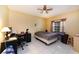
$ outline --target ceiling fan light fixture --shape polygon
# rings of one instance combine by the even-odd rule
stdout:
[[[41,11],[41,13],[46,13],[47,14],[49,13],[47,12],[52,10],[52,8],[47,8],[47,5],[43,5],[43,8],[40,8],[36,9]]]

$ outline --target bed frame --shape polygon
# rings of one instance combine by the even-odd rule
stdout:
[[[47,40],[43,38],[36,35],[34,35],[35,38],[40,41],[46,44],[47,45],[49,45],[56,42],[58,39],[58,37],[52,38],[52,40]]]

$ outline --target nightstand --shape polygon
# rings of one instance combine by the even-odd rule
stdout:
[[[73,41],[73,46],[75,50],[75,51],[79,52],[79,36],[74,36]]]
[[[67,44],[68,38],[69,35],[67,34],[63,34],[65,35],[61,35],[61,42],[65,44]]]

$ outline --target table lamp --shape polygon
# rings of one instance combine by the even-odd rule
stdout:
[[[5,33],[5,39],[8,40],[9,39],[8,35],[10,31],[11,32],[12,31],[8,28],[10,27],[3,27],[1,31],[1,32]]]

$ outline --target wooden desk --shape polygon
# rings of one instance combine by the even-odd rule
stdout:
[[[17,40],[17,38],[16,37],[12,37],[10,38],[8,39],[10,40],[6,40],[7,42],[15,40]]]

